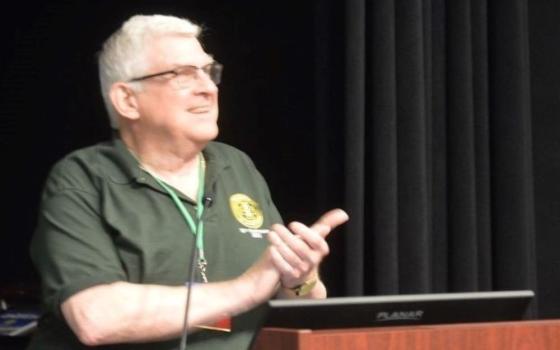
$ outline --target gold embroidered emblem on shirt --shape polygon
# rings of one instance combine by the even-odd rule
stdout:
[[[231,196],[229,200],[231,210],[234,216],[238,222],[247,227],[255,229],[261,227],[263,223],[263,214],[258,203],[248,196],[240,193],[236,193]]]

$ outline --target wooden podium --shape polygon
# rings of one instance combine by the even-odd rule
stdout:
[[[560,320],[541,320],[531,321],[456,324],[440,325],[410,326],[324,330],[295,329],[273,328],[263,328],[257,338],[253,350],[358,350],[364,349],[381,350],[556,350],[560,349]]]

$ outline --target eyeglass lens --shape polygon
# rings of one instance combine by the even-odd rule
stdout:
[[[220,83],[222,70],[223,66],[221,64],[214,62],[203,67],[187,66],[182,67],[176,71],[176,77],[172,80],[176,86],[176,88],[180,89],[189,87],[193,84],[195,80],[200,78],[198,74],[205,74],[217,85]]]

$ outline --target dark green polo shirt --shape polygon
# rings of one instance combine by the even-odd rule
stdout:
[[[32,259],[42,279],[43,298],[46,313],[32,342],[31,349],[84,349],[63,320],[60,310],[61,303],[74,294],[91,286],[119,281],[176,286],[183,285],[187,279],[194,236],[168,194],[148,173],[144,172],[122,142],[118,139],[76,151],[69,155],[54,166],[45,185],[37,228],[31,244]],[[204,244],[210,282],[230,279],[240,275],[256,261],[267,245],[266,229],[274,223],[281,222],[281,218],[271,199],[266,183],[249,158],[243,152],[222,143],[212,142],[203,151],[206,162],[205,192],[214,199],[204,213]],[[246,349],[257,326],[257,312],[253,311],[233,319],[233,332],[202,331],[189,336],[189,349]],[[178,339],[168,342],[100,347],[114,349],[177,349]],[[195,203],[185,196],[177,193],[194,218]]]

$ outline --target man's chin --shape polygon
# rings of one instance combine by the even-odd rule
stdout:
[[[219,129],[217,126],[211,130],[206,130],[198,132],[195,137],[198,142],[203,143],[207,143],[216,139],[219,133]]]

